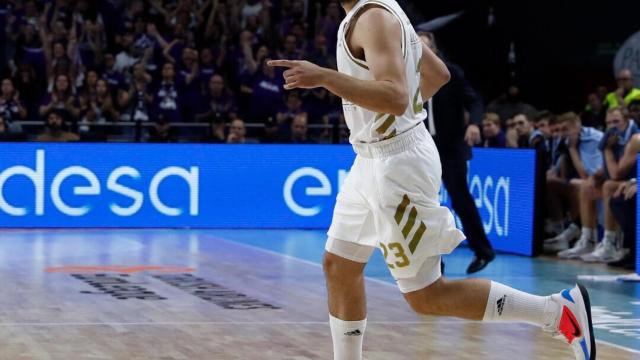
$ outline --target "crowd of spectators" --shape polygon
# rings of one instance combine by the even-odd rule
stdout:
[[[310,60],[318,65],[335,68],[336,37],[342,14],[337,0],[102,0],[0,0],[0,103],[0,141],[23,140],[50,141],[136,141],[163,142],[196,141],[215,143],[290,143],[347,142],[341,100],[324,89],[284,92],[281,71],[265,65],[268,59]],[[558,114],[539,110],[524,101],[516,85],[488,104],[481,125],[482,135],[476,146],[496,148],[533,148],[538,154],[538,173],[544,174],[546,205],[546,251],[557,253],[560,257],[612,263],[618,266],[632,267],[635,241],[635,163],[640,144],[637,123],[640,119],[640,89],[635,88],[632,71],[622,70],[616,75],[617,87],[612,93],[602,86],[587,96],[583,111]]]
[[[543,212],[546,220],[545,231],[549,237],[544,243],[544,250],[567,259],[577,259],[587,262],[599,262],[630,269],[635,267],[636,239],[635,222],[637,183],[637,157],[640,150],[640,130],[637,124],[640,120],[640,89],[634,87],[634,78],[632,72],[625,69],[616,74],[617,87],[612,93],[601,87],[587,97],[587,104],[581,113],[570,112],[558,115],[545,111],[539,111],[519,99],[519,88],[510,87],[504,96],[490,103],[482,122],[483,140],[476,146],[496,148],[532,148],[538,155],[539,173],[546,174],[542,179],[546,184],[544,191],[546,208]]]
[[[335,67],[335,42],[342,10],[336,0],[110,0],[100,1],[78,0],[0,0],[0,58],[0,74],[2,81],[0,108],[5,139],[16,138],[37,139],[42,128],[18,125],[24,120],[49,121],[53,112],[64,120],[61,129],[88,140],[140,139],[149,141],[264,142],[326,142],[345,141],[345,133],[337,140],[330,128],[343,122],[340,100],[323,89],[284,93],[281,71],[265,65],[269,58],[307,59],[323,66]],[[142,123],[146,126],[140,135],[134,126],[109,126],[118,124]],[[231,131],[241,123],[247,136],[240,136],[241,131]],[[56,133],[50,127],[45,133]],[[180,126],[195,123],[200,126]]]

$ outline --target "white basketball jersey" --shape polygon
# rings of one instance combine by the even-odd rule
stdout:
[[[367,5],[373,5],[381,7],[387,10],[397,18],[402,28],[402,46],[410,104],[402,116],[377,113],[356,105],[343,98],[343,108],[346,123],[351,132],[350,143],[372,143],[391,138],[408,130],[424,120],[427,116],[420,91],[420,78],[419,65],[422,54],[422,44],[405,13],[395,0],[360,0],[341,23],[338,34],[337,63],[339,72],[364,80],[374,80],[366,61],[358,59],[352,55],[347,44],[346,36],[352,25],[352,19]]]

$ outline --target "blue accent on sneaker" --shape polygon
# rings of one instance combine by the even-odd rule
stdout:
[[[590,358],[589,352],[587,348],[586,341],[586,337],[583,336],[583,338],[580,342],[580,344],[585,355],[585,360],[589,360]]]
[[[567,300],[575,304],[575,302],[573,298],[570,293],[570,290],[568,289],[566,289],[561,292],[562,296]]]

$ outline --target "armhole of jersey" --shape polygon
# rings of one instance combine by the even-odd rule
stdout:
[[[375,1],[369,1],[359,8],[355,10],[354,15],[353,13],[352,18],[356,16],[362,10],[366,8],[370,5],[374,5],[382,8],[392,14],[396,19],[399,23],[401,27],[401,35],[402,39],[401,46],[403,54],[403,59],[407,59],[407,48],[406,33],[405,26],[402,19],[396,11],[386,4],[373,0]],[[344,26],[342,37],[344,41],[344,45],[345,51],[350,59],[358,65],[369,71],[366,61],[361,60],[357,58],[351,53],[349,45],[347,36],[352,24],[350,19]]]

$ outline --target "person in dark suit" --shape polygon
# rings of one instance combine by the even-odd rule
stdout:
[[[475,255],[467,270],[467,274],[475,273],[485,268],[495,257],[495,253],[487,237],[477,208],[468,188],[467,179],[467,162],[471,157],[471,147],[481,141],[480,130],[484,107],[481,99],[468,83],[461,68],[445,60],[446,65],[451,74],[451,80],[435,95],[427,106],[429,114],[426,124],[434,139],[440,154],[442,166],[442,180],[451,197],[453,208],[461,220],[468,243]],[[433,33],[421,32],[420,37],[435,53],[439,54]],[[467,125],[465,119],[465,110],[469,113],[471,123]]]

